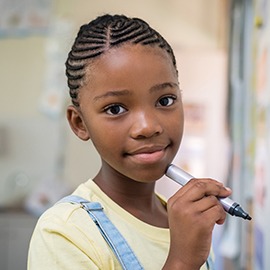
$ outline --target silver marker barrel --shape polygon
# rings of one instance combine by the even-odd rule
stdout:
[[[170,178],[179,184],[183,186],[188,183],[191,179],[196,178],[191,175],[180,168],[172,164],[167,168],[167,170],[165,174]],[[240,205],[229,198],[225,198],[218,198],[223,207],[225,211],[234,216],[242,217],[244,219],[251,220],[251,218],[248,213],[247,213],[242,209]]]

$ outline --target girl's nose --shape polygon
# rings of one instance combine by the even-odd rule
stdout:
[[[154,113],[141,112],[136,114],[136,116],[132,115],[132,124],[130,132],[131,137],[135,139],[148,138],[159,135],[163,132],[163,129],[158,118]]]

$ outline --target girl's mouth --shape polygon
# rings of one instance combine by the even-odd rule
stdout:
[[[133,152],[126,155],[126,156],[130,157],[133,161],[137,163],[141,163],[146,164],[146,163],[150,164],[155,163],[161,160],[165,155],[167,146],[156,146],[154,147],[144,147],[137,150]]]

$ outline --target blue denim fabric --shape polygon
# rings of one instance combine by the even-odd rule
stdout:
[[[211,256],[210,254],[206,262],[207,268],[209,270],[215,270],[214,263]]]

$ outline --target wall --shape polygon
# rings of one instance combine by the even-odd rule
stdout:
[[[188,56],[196,55],[207,63],[209,54],[212,62],[213,70],[218,69],[226,70],[226,41],[228,13],[228,1],[219,1],[213,0],[199,1],[195,0],[187,1],[170,0],[165,2],[156,0],[129,2],[123,0],[97,1],[79,0],[75,1],[67,0],[52,1],[53,5],[51,19],[52,29],[63,22],[68,31],[58,33],[58,41],[61,49],[59,53],[65,54],[69,49],[79,26],[99,15],[107,12],[114,13],[124,13],[131,16],[142,17],[166,37],[176,51],[181,79],[181,71],[191,64],[196,68],[196,59],[190,60]],[[54,36],[40,35],[39,36],[0,38],[1,100],[1,119],[9,119],[13,118],[24,121],[41,121],[57,123],[62,123],[64,116],[64,105],[60,114],[60,119],[52,117],[41,110],[40,100],[44,91],[48,69],[48,41],[56,37]],[[66,124],[61,124],[62,128],[58,127],[53,134],[48,129],[48,135],[55,136],[55,141],[60,140],[57,136],[63,136],[64,146],[58,151],[62,151],[62,158],[65,162],[63,179],[72,187],[94,175],[98,169],[99,161],[91,143],[85,143],[78,140],[71,132]],[[190,84],[193,80],[193,68],[188,68],[190,74],[184,74],[191,80],[184,85],[186,97],[192,98],[192,93],[188,91],[193,88]],[[44,148],[38,158],[42,158],[42,152],[50,151],[44,142]],[[211,110],[218,109],[215,103],[211,103]],[[207,98],[207,86],[205,92],[205,102]],[[35,148],[30,141],[29,148]],[[197,80],[200,85],[199,80],[204,80],[203,76]],[[223,92],[225,86],[219,88]],[[14,167],[14,164],[10,163],[10,168]],[[48,170],[56,170],[51,166]],[[199,71],[194,71],[197,77]],[[212,78],[207,78],[209,84]],[[221,78],[222,84],[225,78]],[[39,181],[38,176],[35,181]]]

